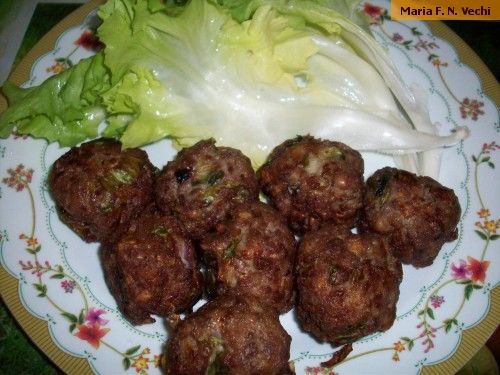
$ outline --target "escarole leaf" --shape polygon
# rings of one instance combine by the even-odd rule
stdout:
[[[4,84],[3,91],[9,103],[9,108],[0,115],[0,137],[7,137],[14,129],[21,134],[30,134],[36,137],[43,137],[50,141],[57,141],[64,146],[72,146],[83,140],[97,135],[98,126],[105,117],[104,109],[100,106],[101,101],[100,94],[109,88],[109,74],[103,64],[103,54],[98,54],[90,58],[83,60],[78,64],[60,74],[50,77],[40,86],[28,88],[19,88],[9,82]]]
[[[227,17],[204,1],[195,1],[175,18],[164,12],[149,13],[146,2],[120,1],[110,1],[98,12],[104,21],[99,30],[99,37],[106,44],[105,63],[113,73],[113,88],[103,95],[104,103],[110,116],[129,114],[129,121],[113,127],[120,130],[122,141],[125,147],[135,147],[167,137],[177,140],[179,146],[189,143],[186,139],[198,139],[209,137],[213,113],[209,108],[212,87],[204,78],[209,72],[204,66],[204,61],[210,61],[210,44],[215,44],[211,40]]]
[[[335,18],[335,23],[343,29],[343,37],[358,55],[373,66],[383,78],[384,82],[397,99],[412,123],[401,122],[407,126],[412,127],[419,131],[433,135],[438,135],[437,126],[430,121],[427,96],[419,86],[414,84],[409,87],[404,83],[394,64],[380,44],[376,42],[374,38],[345,15],[338,14],[331,17],[336,10],[330,7],[330,13],[320,7],[319,11],[305,1],[293,0],[287,3],[287,11],[301,14],[310,22],[323,25],[330,19]],[[420,154],[420,165],[415,172],[436,177],[439,171],[440,153],[432,150]],[[318,35],[314,38],[322,53],[332,56],[332,46],[326,38]],[[463,128],[459,130],[464,138],[468,136],[468,132]],[[319,4],[322,0],[310,1]]]
[[[386,52],[368,32],[356,0],[196,0],[184,1],[136,0],[108,0],[97,12],[103,21],[97,32],[105,47],[103,52],[48,80],[34,89],[20,89],[7,85],[4,89],[9,96],[11,108],[0,116],[0,135],[5,136],[15,127],[23,132],[69,145],[97,134],[97,122],[104,112],[107,120],[102,135],[119,138],[125,147],[136,147],[168,137],[179,147],[188,146],[203,138],[214,137],[218,144],[237,148],[251,158],[255,167],[259,166],[276,145],[301,133],[342,141],[359,150],[379,151],[400,155],[405,167],[415,172],[437,173],[434,167],[422,166],[437,163],[435,156],[417,158],[414,153],[453,145],[468,135],[464,128],[449,135],[439,135],[429,118],[425,94],[417,88],[405,85]],[[406,113],[402,114],[393,97],[398,98]]]
[[[326,9],[333,9],[335,11],[366,30],[368,27],[367,18],[359,8],[361,0],[316,0],[307,2],[315,6],[321,6],[323,10]],[[218,0],[218,2],[231,11],[233,18],[239,22],[245,21],[251,18],[257,8],[265,4],[269,4],[275,7],[282,7],[290,1],[288,0]]]

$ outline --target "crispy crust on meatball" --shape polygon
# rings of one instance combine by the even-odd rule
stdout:
[[[378,331],[385,331],[391,327],[395,319],[396,305],[399,295],[399,285],[402,279],[402,265],[391,253],[387,241],[379,235],[369,233],[360,235],[354,234],[345,229],[328,225],[318,231],[308,233],[300,240],[296,270],[297,274],[297,316],[300,326],[319,340],[339,345],[353,342],[362,337]]]
[[[183,312],[197,302],[201,296],[203,287],[203,277],[199,268],[193,243],[187,236],[177,220],[173,217],[147,212],[132,222],[127,232],[120,237],[114,246],[103,247],[101,255],[105,279],[123,314],[132,324],[136,325],[154,322],[151,313],[165,317]]]
[[[201,250],[208,267],[208,280],[209,294],[219,295],[231,291],[237,294],[248,294],[253,296],[261,302],[269,305],[281,313],[290,310],[294,302],[294,293],[293,268],[296,250],[295,240],[283,217],[274,209],[270,206],[260,202],[238,204],[225,221],[217,225],[215,232],[207,235],[200,242]]]
[[[391,241],[395,256],[399,258],[404,264],[411,264],[416,267],[423,267],[431,265],[444,243],[457,239],[457,225],[459,221],[461,211],[459,201],[453,190],[443,186],[432,178],[424,176],[417,176],[407,171],[386,167],[375,172],[367,181],[367,190],[364,202],[364,213],[362,223],[363,230],[367,230],[388,236]]]
[[[257,200],[259,191],[257,180],[249,158],[245,156],[238,150],[227,147],[216,147],[213,139],[200,141],[191,147],[181,150],[173,161],[169,162],[163,169],[157,178],[155,188],[158,207],[165,212],[171,212],[181,220],[192,237],[198,239],[223,220],[235,204]]]
[[[286,141],[273,150],[268,160],[259,170],[258,174],[263,192],[269,197],[272,204],[285,215],[293,231],[300,233],[318,229],[323,223],[332,222],[353,227],[362,207],[364,162],[359,153],[343,143],[317,139],[310,136],[298,136],[297,138]]]
[[[291,338],[281,325],[277,315],[263,307],[258,303],[242,297],[227,294],[210,301],[177,325],[173,331],[166,348],[166,374],[171,375],[218,374],[239,375],[262,374],[271,375],[292,374],[288,363],[290,352]]]
[[[49,185],[60,219],[79,235],[85,242],[113,242],[117,235],[128,225],[129,221],[138,215],[153,199],[153,190],[154,168],[145,152],[139,149],[122,149],[121,142],[107,139],[98,139],[73,148],[58,159],[53,165],[48,178]]]

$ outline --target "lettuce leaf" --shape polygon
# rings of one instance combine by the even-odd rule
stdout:
[[[11,108],[0,116],[0,135],[5,136],[15,127],[19,131],[68,145],[97,135],[97,122],[105,110],[106,124],[103,135],[119,138],[125,147],[137,147],[168,137],[180,148],[212,136],[221,145],[238,148],[251,158],[255,166],[260,165],[274,146],[298,134],[308,134],[339,140],[361,150],[382,151],[396,154],[417,152],[454,144],[468,135],[463,128],[450,135],[440,136],[429,118],[426,99],[421,90],[407,88],[387,54],[366,30],[366,24],[357,7],[358,3],[346,0],[196,0],[183,2],[151,0],[109,0],[97,11],[103,22],[98,31],[99,38],[106,46],[103,52],[48,80],[40,86],[32,89],[17,89],[8,84],[4,89],[9,97]],[[419,172],[433,170],[417,164],[426,159],[413,154],[405,159],[407,169]],[[398,97],[406,113],[402,114],[393,96]],[[374,131],[385,137],[372,137]]]
[[[110,89],[109,74],[103,63],[103,54],[98,54],[90,58],[83,60],[78,64],[59,74],[48,78],[41,86],[26,88],[20,88],[7,81],[3,87],[3,91],[9,103],[9,108],[0,115],[0,137],[7,137],[15,129],[20,134],[29,134],[35,137],[45,138],[50,142],[58,141],[62,146],[72,146],[88,138],[96,137],[98,133],[98,127],[105,115],[100,94]]]

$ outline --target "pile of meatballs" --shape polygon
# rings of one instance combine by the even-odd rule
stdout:
[[[402,263],[424,268],[432,263],[444,243],[456,239],[461,207],[454,192],[432,179],[389,167],[378,170],[364,182],[364,161],[359,153],[342,143],[305,136],[298,136],[280,144],[271,152],[266,163],[255,172],[248,157],[232,147],[217,147],[214,140],[204,140],[182,150],[160,170],[154,167],[142,149],[124,149],[117,140],[97,139],[71,149],[55,162],[50,172],[48,182],[60,219],[87,242],[100,242],[100,255],[107,284],[125,318],[135,325],[154,322],[152,315],[165,317],[172,327],[162,359],[166,374],[290,374],[294,372],[289,363],[291,338],[280,323],[279,316],[295,307],[298,325],[319,341],[346,346],[368,334],[389,329],[394,322],[402,272]],[[209,301],[193,313],[192,306],[204,297]]]

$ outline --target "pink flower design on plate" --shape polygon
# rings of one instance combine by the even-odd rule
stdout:
[[[72,280],[62,280],[60,286],[64,289],[65,293],[72,293],[76,285],[76,283]]]
[[[393,40],[391,41],[397,42],[395,43],[403,41],[403,39],[404,39],[402,35],[398,33],[394,33],[391,39]]]
[[[473,120],[477,120],[479,115],[484,115],[484,111],[480,108],[484,107],[484,103],[475,99],[464,98],[462,102],[460,104],[460,110],[462,118],[472,117],[470,118]]]
[[[467,264],[464,260],[460,260],[458,264],[459,265],[453,264],[452,263],[451,269],[451,273],[453,278],[459,280],[467,279],[470,274],[470,272],[468,268],[467,269]]]
[[[495,143],[497,142],[493,141],[489,143],[484,143],[482,147],[482,153],[486,154],[490,154],[490,152],[495,151],[500,149],[500,145],[499,145]]]
[[[7,171],[10,177],[3,178],[2,182],[8,186],[15,189],[17,191],[22,191],[32,181],[32,177],[34,172],[33,169],[26,169],[23,164],[19,164],[15,169],[9,168]]]
[[[443,304],[445,300],[443,296],[432,295],[430,298],[431,304],[434,308],[438,308]]]
[[[13,138],[16,139],[20,139],[24,140],[28,139],[28,135],[26,134],[21,134],[16,131],[13,131],[12,134]]]
[[[104,310],[91,307],[87,313],[84,320],[92,324],[106,325],[109,321],[102,318],[101,315],[106,313]]]

